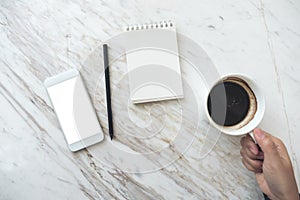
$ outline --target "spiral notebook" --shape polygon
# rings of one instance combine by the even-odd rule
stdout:
[[[129,83],[131,99],[133,103],[141,103],[181,98],[183,97],[183,93],[180,66],[178,54],[177,39],[175,23],[168,21],[130,26],[126,27],[127,41],[126,54],[128,70]]]

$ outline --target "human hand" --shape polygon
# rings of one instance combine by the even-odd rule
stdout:
[[[248,135],[242,138],[240,142],[242,147],[240,152],[242,157],[242,161],[245,167],[249,170],[255,173],[257,182],[262,191],[271,199],[290,200],[299,200],[298,190],[291,162],[288,153],[284,144],[281,140],[257,128],[254,131],[254,136],[259,146],[259,147],[255,144],[252,138]]]

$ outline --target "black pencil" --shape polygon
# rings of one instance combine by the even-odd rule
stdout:
[[[112,141],[114,135],[113,132],[113,121],[112,117],[111,100],[110,83],[109,69],[108,54],[108,45],[104,43],[103,48],[104,64],[105,76],[106,94],[107,110],[108,118],[109,134]]]

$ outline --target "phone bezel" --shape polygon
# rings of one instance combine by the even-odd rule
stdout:
[[[64,132],[64,136],[65,140],[68,145],[69,149],[74,152],[92,145],[102,141],[104,137],[102,130],[102,128],[99,123],[100,129],[101,127],[101,132],[95,133],[95,134],[91,136],[78,141],[70,144],[67,140]],[[48,92],[48,87],[55,85],[68,80],[76,77],[81,75],[80,74],[79,71],[75,69],[71,69],[67,71],[59,74],[55,76],[47,78],[44,82],[45,87],[52,106],[54,109],[55,111],[55,109],[52,103],[51,98]],[[95,116],[96,118],[96,114],[95,112]],[[82,84],[84,85],[83,81]],[[58,122],[60,123],[59,119]]]

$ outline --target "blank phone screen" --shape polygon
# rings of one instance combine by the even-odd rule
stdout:
[[[68,144],[71,144],[92,136],[98,133],[103,133],[100,126],[88,95],[80,75],[77,76],[69,79],[51,86],[47,88],[49,95],[58,118]]]

